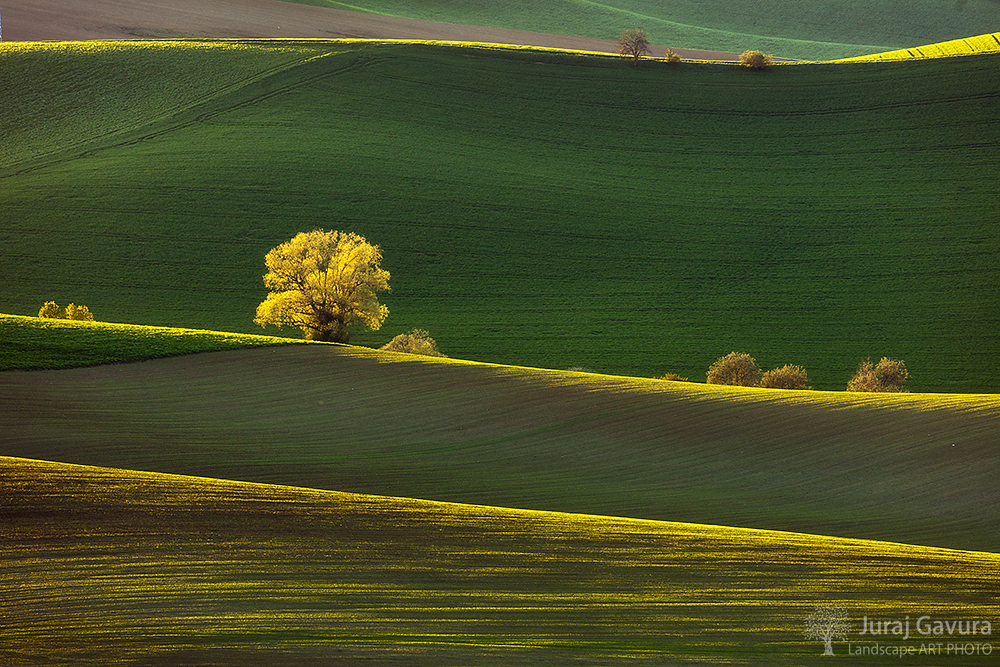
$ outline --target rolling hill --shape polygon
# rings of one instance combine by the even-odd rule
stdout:
[[[747,49],[759,49],[792,59],[815,60],[849,57],[950,40],[999,30],[997,7],[993,0],[958,0],[954,2],[919,0],[904,3],[897,0],[846,0],[838,2],[798,2],[794,0],[747,0],[737,3],[720,0],[673,0],[668,3],[651,0],[606,0],[599,3],[574,0],[506,0],[499,2],[484,0],[361,0],[343,3],[336,0],[300,0],[304,4],[365,11],[383,15],[609,39],[613,39],[626,27],[641,26],[649,32],[654,43],[677,47],[739,53]]]
[[[841,605],[852,623],[845,641],[834,641],[837,656],[875,644],[860,633],[862,618],[995,619],[997,555],[793,534],[438,503],[74,466],[0,456],[0,597],[2,601],[0,659],[6,664],[407,665],[661,665],[665,664],[806,665],[821,662],[822,641],[804,639],[805,620],[818,605]],[[944,646],[988,644],[989,636],[920,636],[913,627],[913,638],[881,637],[883,648],[912,648],[913,655],[892,656],[892,664],[986,664],[980,648],[966,654]],[[940,653],[918,652],[931,640],[942,643]]]
[[[711,361],[733,350],[751,352],[766,369],[792,362],[806,367],[816,389],[840,389],[866,356],[905,358],[917,391],[989,392],[999,388],[1000,289],[997,169],[992,153],[998,130],[996,55],[909,62],[781,67],[761,75],[722,65],[630,66],[617,58],[530,50],[350,41],[96,42],[2,46],[5,97],[0,134],[7,150],[0,159],[1,311],[32,315],[45,300],[85,303],[103,320],[250,333],[255,305],[263,298],[263,254],[302,229],[337,228],[359,232],[382,247],[393,286],[385,331],[358,335],[355,342],[375,346],[412,327],[426,328],[451,356],[499,363],[650,376],[670,371],[700,380]]]
[[[1000,276],[996,178],[1000,54],[929,61],[784,66],[763,74],[704,64],[628,66],[618,58],[477,44],[275,39],[0,45],[0,203],[0,310],[32,314],[44,300],[85,302],[102,319],[191,327],[76,324],[0,315],[0,662],[7,664],[361,664],[402,665],[813,664],[823,642],[802,637],[805,618],[820,604],[842,605],[852,624],[836,652],[872,643],[858,633],[861,618],[996,619],[997,529],[1000,411],[997,389]],[[388,354],[362,348],[249,335],[266,249],[313,226],[351,229],[382,245],[393,279],[388,330],[356,336],[370,346],[414,326],[429,328],[449,355],[509,365]],[[641,16],[657,36],[711,36],[730,46],[750,37],[818,57],[871,51],[836,39],[921,34],[927,2],[912,3],[886,28],[890,2],[812,6],[793,18],[778,0],[747,5],[724,16],[713,3],[675,3],[667,21],[647,2],[518,4],[423,3],[428,18],[489,20],[492,11],[542,30],[555,20],[596,30]],[[860,357],[904,356],[920,389],[965,393],[882,395],[744,389],[525,367],[581,366],[633,376],[675,371],[695,377],[730,348],[753,352],[766,368],[788,362],[807,365],[814,387],[841,389]],[[928,664],[940,655],[916,637],[878,637],[892,652],[875,663]],[[946,636],[948,664],[984,664],[978,637]],[[934,18],[941,33],[977,18],[991,3],[966,0]],[[409,16],[414,4],[377,0],[359,9]]]
[[[640,25],[651,33],[657,56],[668,45],[688,57],[706,57],[708,52],[739,53],[746,49],[762,49],[793,60],[819,60],[851,57],[967,37],[998,30],[995,0],[917,0],[903,4],[895,0],[880,0],[800,3],[789,0],[749,0],[736,4],[719,0],[682,0],[666,3],[649,0],[612,0],[600,3],[571,0],[505,0],[501,2],[438,0],[361,0],[349,3],[326,0],[283,2],[276,0],[174,0],[168,4],[151,0],[91,0],[85,4],[73,0],[25,0],[6,8],[4,39],[18,41],[159,38],[359,38],[475,41],[616,52],[614,41],[624,28]],[[685,54],[694,50],[706,55]]]
[[[5,8],[4,40],[20,42],[168,38],[319,38],[451,40],[525,45],[618,53],[615,39],[599,39],[410,19],[269,0],[173,0],[168,4],[151,0],[131,0],[126,4],[113,0],[91,0],[84,4],[71,0],[28,0]],[[712,55],[703,51],[689,51],[687,57],[704,58]]]
[[[995,438],[1000,429],[1000,398],[986,395],[882,395],[749,389],[492,365],[379,352],[359,347],[311,344],[198,354],[139,363],[55,371],[0,373],[0,429],[3,455],[374,494],[491,505],[780,530],[1000,552],[1000,535],[994,518],[1000,506],[995,480],[1000,468]]]

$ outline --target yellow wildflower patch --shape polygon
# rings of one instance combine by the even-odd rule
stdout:
[[[507,664],[567,664],[584,659],[595,664],[659,664],[676,658],[708,663],[731,663],[733,654],[774,665],[796,665],[823,645],[803,639],[804,621],[817,604],[834,604],[850,613],[856,642],[862,618],[995,618],[1000,608],[992,598],[998,555],[782,532],[434,502],[69,465],[2,457],[5,520],[0,526],[0,588],[9,612],[0,621],[9,652],[34,661],[113,663],[124,655],[137,662],[184,660],[217,664],[218,655],[234,655],[230,664],[259,664],[276,652],[283,664],[364,661],[395,664],[407,655],[438,664],[493,664],[500,650]]]

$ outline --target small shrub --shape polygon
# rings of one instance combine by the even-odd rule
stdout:
[[[681,62],[682,60],[681,56],[668,47],[666,50],[665,57],[666,62],[670,64],[676,64]]]
[[[78,306],[72,302],[62,311],[54,301],[50,301],[45,303],[38,313],[38,318],[59,319],[65,319],[81,321],[94,321],[94,317],[87,307],[82,305]]]
[[[591,373],[595,373],[592,369],[587,368],[578,366],[574,366],[566,369],[567,372]]]
[[[870,358],[863,361],[847,385],[847,391],[860,392],[904,392],[908,391],[903,385],[910,376],[903,361],[883,357],[877,364],[873,365]]]
[[[689,378],[680,376],[680,375],[673,373],[667,373],[662,376],[654,377],[653,379],[668,381],[687,382],[689,381]]]
[[[94,317],[87,306],[82,305],[78,306],[71,302],[65,309],[65,317],[70,320],[87,321],[93,321]]]
[[[779,368],[768,371],[761,376],[759,386],[766,388],[801,390],[807,390],[811,388],[808,384],[807,373],[803,367],[795,365],[786,365]]]
[[[744,353],[733,352],[728,355],[717,360],[710,367],[707,374],[707,383],[740,386],[757,386],[760,379],[761,371],[754,358]]]
[[[51,319],[64,319],[65,317],[64,313],[54,301],[50,301],[45,303],[38,313],[37,317]]]
[[[383,351],[387,351],[438,357],[444,357],[448,356],[438,351],[436,343],[426,330],[415,329],[410,332],[398,335],[379,349]]]
[[[763,70],[771,67],[774,63],[773,58],[770,54],[766,54],[759,51],[748,50],[740,54],[740,63],[745,67],[756,70]]]

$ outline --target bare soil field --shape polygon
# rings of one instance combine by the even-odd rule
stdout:
[[[272,0],[173,0],[170,5],[154,0],[25,0],[3,8],[4,41],[23,41],[170,38],[327,38],[408,39],[481,42],[617,53],[615,41],[399,18],[310,6]],[[735,60],[735,54],[676,49],[683,58]],[[662,55],[665,47],[654,47],[653,53]]]

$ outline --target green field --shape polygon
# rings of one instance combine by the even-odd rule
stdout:
[[[353,342],[376,346],[413,327],[426,328],[451,357],[549,368],[586,367],[600,372],[644,376],[675,372],[699,381],[713,360],[733,350],[751,352],[766,369],[793,362],[807,368],[814,388],[841,390],[863,357],[905,358],[915,391],[990,392],[1000,388],[1000,286],[997,167],[992,155],[1000,117],[1000,55],[915,62],[786,66],[761,75],[722,65],[629,66],[617,58],[408,44],[257,41],[9,45],[0,48],[6,92],[0,134],[6,148],[0,168],[1,311],[32,316],[46,299],[87,304],[100,320],[263,334],[251,321],[263,295],[263,255],[296,232],[317,228],[354,230],[382,247],[393,290],[385,299],[392,311],[382,332],[358,334]]]
[[[650,33],[654,44],[682,48],[740,53],[747,49],[763,50],[788,58],[811,60],[841,58],[967,37],[997,30],[997,5],[993,0],[841,0],[837,2],[801,2],[794,0],[746,0],[736,3],[719,0],[605,0],[599,3],[582,0],[355,0],[346,3],[334,0],[300,0],[305,4],[366,11],[385,15],[615,40],[624,28],[640,25]]]
[[[803,638],[805,619],[818,604],[838,604],[850,614],[853,649],[873,644],[860,634],[862,616],[887,619],[997,619],[995,584],[1000,555],[793,534],[438,503],[70,466],[0,456],[0,594],[5,612],[0,616],[0,661],[8,665],[58,664],[231,665],[396,665],[410,667],[462,665],[822,665],[822,642]],[[920,637],[914,629],[908,642],[889,636],[887,644],[919,650],[924,643],[942,642],[940,654],[857,659],[890,665],[983,665],[992,658],[944,652],[946,644],[988,643],[992,636]],[[843,661],[850,647],[838,639],[834,651]]]
[[[0,314],[0,371],[9,370],[55,369],[131,362],[186,354],[269,345],[279,345],[301,342],[278,337],[131,325],[118,325],[99,322],[72,322],[64,320],[13,316]]]
[[[1000,551],[997,435],[1000,431],[1000,400],[994,395],[881,395],[748,389],[490,365],[377,352],[359,347],[313,344],[238,350],[92,368],[0,374],[0,430],[5,455],[66,462],[425,499],[791,531],[964,549]]]
[[[841,604],[852,619],[851,637],[834,643],[840,657],[873,639],[859,635],[861,618],[985,620],[998,624],[1000,397],[1000,325],[999,54],[907,62],[787,65],[759,74],[724,65],[647,63],[635,69],[617,57],[467,45],[313,40],[0,43],[0,311],[33,316],[44,301],[85,304],[104,322],[80,323],[0,314],[0,664],[161,665],[808,665],[821,662],[822,642],[802,636],[805,619],[818,604]],[[676,48],[764,49],[805,58],[845,56],[982,33],[992,1],[962,0],[944,10],[928,1],[815,4],[684,2],[421,3],[381,0],[360,7],[316,0],[318,4],[467,23],[606,37],[637,23]],[[384,330],[358,333],[355,347],[252,334],[267,249],[316,227],[356,231],[381,246],[393,288]],[[732,350],[750,351],[765,368],[801,363],[818,391],[778,391],[645,379],[669,371],[701,380],[710,362]],[[911,654],[859,658],[877,665],[986,665],[980,636],[920,637],[876,637]],[[906,359],[917,394],[874,395],[842,392],[857,362],[868,355]],[[413,327],[428,329],[451,360],[385,353],[370,349]],[[613,375],[554,370],[574,365]]]

